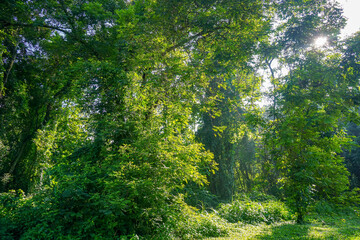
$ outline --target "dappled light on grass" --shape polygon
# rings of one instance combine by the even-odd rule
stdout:
[[[336,235],[337,231],[337,229],[329,226],[320,226],[322,225],[321,223],[316,226],[311,227],[308,232],[308,237],[312,239],[327,238],[325,237]]]
[[[228,237],[218,238],[208,238],[214,240],[246,239],[253,240],[285,240],[289,239],[306,240],[336,239],[347,240],[356,240],[360,239],[360,217],[356,215],[356,213],[352,211],[335,211],[338,213],[320,214],[312,213],[305,218],[305,224],[296,224],[295,221],[279,222],[269,225],[263,223],[261,224],[238,224],[232,231]]]

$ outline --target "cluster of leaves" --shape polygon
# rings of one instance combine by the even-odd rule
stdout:
[[[293,219],[293,215],[286,205],[282,202],[277,200],[269,200],[261,202],[253,201],[249,199],[244,200],[236,200],[230,203],[226,204],[221,204],[218,210],[218,214],[223,218],[232,223],[236,223],[238,222],[251,224],[264,222],[268,224],[280,221],[285,221]]]
[[[228,236],[230,229],[230,227],[227,221],[219,216],[215,211],[211,213],[205,210],[199,211],[197,208],[191,207],[185,204],[179,204],[180,211],[176,218],[176,222],[173,222],[174,236],[181,239],[200,239],[210,237],[215,237]]]
[[[132,215],[125,215],[124,212],[131,207],[131,202],[120,197],[115,200],[103,199],[97,194],[93,194],[86,190],[83,182],[77,181],[71,186],[67,186],[66,190],[62,189],[64,186],[43,192],[32,197],[27,197],[22,194],[18,194],[11,192],[7,194],[3,193],[1,197],[1,220],[7,224],[2,225],[2,238],[7,239],[60,239],[87,239],[91,238],[106,239],[110,239],[119,236],[128,237],[128,233],[131,228]],[[81,180],[89,180],[90,176],[85,177]]]
[[[96,187],[105,189],[101,194],[105,197],[89,192],[90,188],[83,182],[91,183],[93,176],[89,175],[85,178],[78,180],[72,184],[66,183],[66,190],[62,190],[65,186],[58,185],[42,193],[28,197],[21,191],[0,194],[0,221],[4,223],[0,228],[0,234],[3,239],[50,239],[54,238],[61,239],[87,239],[91,238],[100,239],[137,239],[137,236],[162,239],[199,239],[209,237],[219,237],[228,235],[233,223],[272,223],[292,219],[292,216],[284,204],[276,200],[267,200],[263,202],[256,202],[249,199],[220,205],[218,211],[199,210],[186,204],[181,195],[174,200],[172,204],[163,204],[159,203],[160,194],[155,200],[162,208],[148,208],[146,212],[141,212],[139,200],[124,198],[124,191],[132,191],[124,186],[121,192],[106,193],[107,184],[102,184],[98,179]],[[137,226],[137,235],[130,230]],[[134,198],[139,193],[132,192]],[[261,195],[268,199],[273,197]],[[167,217],[167,221],[160,219]],[[151,232],[151,236],[144,234]]]

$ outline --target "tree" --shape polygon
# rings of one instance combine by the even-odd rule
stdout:
[[[252,181],[250,180],[252,169],[251,165],[254,160],[254,146],[251,146],[252,139],[248,138],[253,135],[254,129],[251,129],[248,119],[250,115],[259,114],[255,103],[258,99],[259,94],[260,80],[257,76],[248,69],[229,76],[224,80],[216,78],[212,79],[205,96],[205,106],[211,106],[208,111],[202,113],[202,120],[197,135],[206,148],[210,150],[214,155],[214,159],[218,164],[219,170],[213,175],[209,176],[211,192],[223,199],[230,199],[240,189],[250,192]]]
[[[272,87],[270,94],[271,104],[264,119],[261,157],[264,164],[262,168],[262,174],[266,189],[287,199],[298,215],[298,222],[302,222],[308,205],[316,198],[333,198],[336,194],[345,190],[348,184],[347,173],[340,156],[341,147],[350,141],[344,132],[344,128],[339,122],[354,113],[352,101],[343,100],[344,95],[351,94],[347,88],[356,86],[349,79],[343,76],[340,63],[342,57],[329,50],[336,47],[339,31],[345,24],[341,9],[337,3],[322,1],[310,2],[303,3],[278,2],[279,6],[274,14],[283,20],[273,28],[273,42],[263,42],[261,46],[263,63],[269,69],[269,77]],[[328,52],[316,49],[311,46],[315,38],[321,36],[328,37]],[[335,175],[338,179],[330,177]]]
[[[288,75],[283,86],[278,90],[280,98],[278,110],[278,118],[273,124],[275,134],[270,141],[275,148],[276,163],[282,174],[279,180],[284,186],[285,196],[297,214],[297,221],[302,222],[308,205],[315,199],[327,198],[333,200],[348,188],[349,181],[347,168],[346,170],[343,159],[340,155],[343,146],[347,145],[352,140],[346,134],[344,125],[341,121],[355,114],[353,102],[342,98],[350,92],[351,87],[355,87],[348,79],[343,77],[339,71],[340,67],[341,57],[337,55],[327,55],[317,51],[307,53],[301,61],[300,65]]]
[[[195,141],[193,128],[193,108],[203,95],[208,81],[203,64],[217,58],[217,66],[221,69],[234,69],[234,65],[229,64],[230,60],[244,60],[251,54],[251,50],[267,23],[261,17],[264,10],[258,1],[115,1],[109,0],[85,1],[59,0],[55,1],[12,1],[2,4],[2,9],[15,11],[17,15],[2,15],[0,25],[8,31],[22,32],[17,36],[25,43],[20,47],[14,47],[14,51],[36,49],[36,56],[26,53],[16,59],[12,68],[9,60],[14,54],[2,61],[10,74],[2,89],[7,99],[19,100],[5,107],[1,104],[2,118],[7,120],[5,130],[1,131],[2,153],[7,156],[0,173],[12,173],[12,181],[3,186],[3,190],[22,187],[27,192],[36,193],[27,206],[40,206],[26,215],[28,221],[15,217],[8,221],[20,225],[27,221],[26,228],[11,229],[11,234],[33,238],[46,238],[38,228],[51,229],[53,236],[93,238],[94,234],[102,237],[111,238],[130,234],[149,235],[168,227],[173,222],[180,196],[176,192],[188,182],[204,184],[208,181],[200,170],[212,171],[214,167],[211,154]],[[16,158],[16,152],[22,149],[22,143],[28,151],[20,151],[21,158]],[[33,186],[40,181],[43,185],[35,192]],[[24,110],[18,107],[20,100],[27,104]],[[26,178],[19,175],[24,169],[30,174]],[[46,219],[38,217],[46,212],[52,212]],[[16,131],[9,131],[17,120]],[[44,31],[45,35],[37,35],[35,30]],[[79,137],[72,137],[71,132],[79,132]],[[86,226],[98,226],[91,232]],[[27,31],[36,35],[21,35]]]
[[[342,73],[349,81],[355,85],[358,82],[360,74],[359,57],[360,52],[359,45],[359,32],[344,41],[342,50],[343,58],[341,65]],[[351,174],[351,188],[359,187],[360,174],[358,170],[359,162],[358,154],[359,148],[357,145],[360,143],[359,141],[358,120],[355,116],[350,119],[351,122],[347,124],[347,131],[350,136],[354,136],[354,142],[357,143],[350,148],[352,149],[345,150],[344,155],[346,161],[346,165],[348,169]],[[359,106],[359,89],[351,86],[351,91],[344,97],[349,101],[353,102],[355,106]]]

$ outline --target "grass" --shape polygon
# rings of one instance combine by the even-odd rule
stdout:
[[[229,237],[212,238],[208,238],[208,240],[228,240],[232,239],[267,240],[287,240],[291,239],[298,240],[319,240],[323,239],[336,240],[360,240],[360,215],[358,210],[349,210],[327,215],[311,213],[306,218],[306,223],[301,225],[297,224],[293,221],[275,223],[268,225],[264,223],[255,225],[249,224],[233,224],[231,230]]]

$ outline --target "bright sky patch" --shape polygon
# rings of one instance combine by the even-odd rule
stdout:
[[[319,37],[315,39],[314,43],[315,47],[322,47],[326,45],[328,41],[327,37]]]

